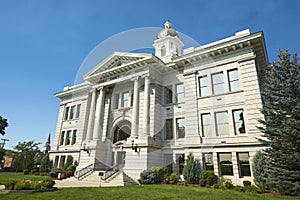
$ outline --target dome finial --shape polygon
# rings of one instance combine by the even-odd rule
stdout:
[[[172,25],[170,21],[168,20],[164,23],[165,29],[169,29],[172,28]]]

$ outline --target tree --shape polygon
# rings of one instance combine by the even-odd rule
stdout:
[[[253,158],[252,168],[254,180],[254,182],[261,192],[264,193],[267,188],[268,173],[267,170],[269,166],[269,160],[267,156],[261,151],[258,151]]]
[[[39,152],[39,150],[38,145],[41,143],[35,143],[34,140],[30,141],[21,143],[20,142],[15,146],[12,148],[16,151],[15,152],[13,156],[13,160],[16,165],[16,170],[18,171],[22,169],[26,169],[30,171],[34,166],[34,158],[37,152]]]
[[[1,135],[5,135],[5,128],[8,126],[7,119],[4,118],[0,116],[0,133]]]
[[[268,147],[265,151],[271,162],[268,172],[270,179],[269,177],[268,183],[271,188],[282,194],[293,195],[300,195],[300,69],[299,60],[296,53],[291,57],[291,56],[287,49],[285,52],[279,51],[278,56],[279,60],[268,66],[265,73],[262,95],[264,102],[262,112],[266,118],[258,121],[264,126],[258,128],[263,132],[263,138],[259,140]]]
[[[48,152],[42,159],[41,162],[40,172],[49,172],[50,170],[51,164]]]
[[[200,170],[199,169],[197,161],[194,160],[194,157],[192,153],[190,152],[187,157],[185,165],[183,169],[183,174],[185,183],[190,184],[194,184],[199,183]]]

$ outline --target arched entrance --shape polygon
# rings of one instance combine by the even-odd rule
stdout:
[[[129,138],[131,134],[131,122],[130,122],[126,120],[123,121],[117,124],[117,126],[115,128],[113,136],[113,143],[115,143],[119,141],[127,140],[128,136]]]

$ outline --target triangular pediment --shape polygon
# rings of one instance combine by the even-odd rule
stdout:
[[[153,55],[149,54],[138,53],[120,52],[114,52],[109,56],[97,65],[89,72],[84,76],[84,79],[87,79],[92,76],[99,74],[104,73],[107,71],[111,71],[111,70],[119,68],[123,66],[129,65],[132,63],[134,63],[140,60],[149,58]]]

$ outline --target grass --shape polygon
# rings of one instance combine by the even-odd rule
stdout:
[[[10,180],[17,180],[15,179],[20,180],[42,180],[46,178],[47,176],[28,175],[24,175],[24,173],[20,172],[0,172],[0,185],[5,183]]]
[[[128,199],[137,199],[141,200],[145,199],[149,200],[153,199],[186,199],[191,200],[195,199],[200,200],[258,200],[290,200],[295,199],[299,200],[300,198],[295,197],[275,196],[268,195],[264,194],[257,194],[243,193],[231,191],[227,191],[218,189],[213,189],[178,186],[156,185],[142,185],[138,186],[134,186],[103,188],[63,188],[53,192],[40,193],[24,194],[0,194],[0,200],[11,199],[15,199],[26,200],[37,199],[41,200],[46,199],[52,199],[77,200],[87,199],[91,200],[96,199],[120,199],[124,200]]]

